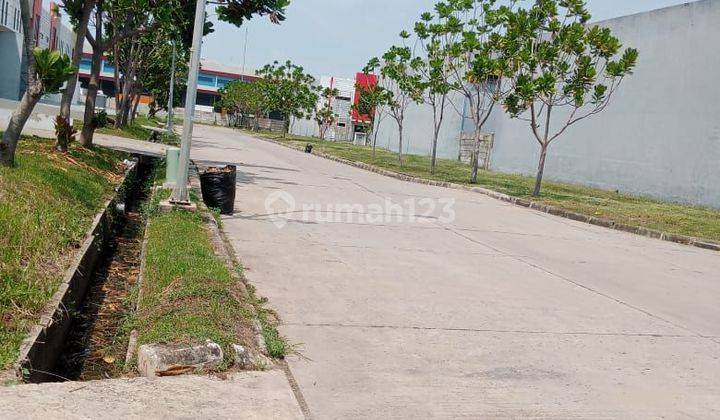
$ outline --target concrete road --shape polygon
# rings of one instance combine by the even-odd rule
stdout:
[[[313,418],[526,418],[720,418],[720,257],[718,253],[604,229],[509,205],[475,193],[402,182],[278,146],[227,130],[197,126],[194,158],[239,162],[236,215],[224,219],[224,226],[247,269],[247,277],[278,312],[283,322],[282,331],[303,357],[290,357],[289,366]],[[414,219],[408,215],[413,203],[417,206]],[[402,207],[405,215],[397,217],[398,206]]]

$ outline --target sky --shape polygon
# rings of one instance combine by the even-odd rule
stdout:
[[[287,11],[287,20],[280,25],[272,25],[266,17],[256,17],[241,28],[222,23],[215,23],[216,32],[206,37],[203,47],[203,57],[216,62],[242,67],[244,55],[245,35],[247,30],[247,53],[245,57],[245,68],[251,71],[275,60],[284,61],[288,59],[302,66],[311,74],[351,78],[374,56],[379,56],[392,45],[399,42],[398,34],[404,29],[412,29],[413,24],[423,11],[430,11],[437,0],[293,0]],[[686,0],[589,0],[588,5],[595,21],[641,12],[689,2]],[[216,21],[213,11],[209,10],[210,18]]]

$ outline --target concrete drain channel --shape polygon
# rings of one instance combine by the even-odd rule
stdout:
[[[22,347],[17,372],[28,383],[106,379],[122,375],[129,336],[123,329],[125,319],[133,310],[132,294],[139,274],[141,248],[145,224],[142,208],[150,193],[148,181],[153,173],[155,158],[139,157],[128,172],[115,198],[109,201],[104,211],[97,216],[78,257],[39,324],[34,327]]]

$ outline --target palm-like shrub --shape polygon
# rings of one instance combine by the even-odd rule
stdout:
[[[53,50],[42,48],[34,48],[33,55],[35,60],[36,72],[38,80],[42,83],[44,93],[58,93],[68,79],[75,76],[78,69],[71,65],[70,57]]]

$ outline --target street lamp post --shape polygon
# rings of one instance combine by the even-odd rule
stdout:
[[[197,0],[195,16],[194,28],[186,96],[182,138],[177,176],[177,180],[170,199],[170,202],[174,204],[187,205],[190,203],[187,189],[187,184],[189,169],[190,155],[193,127],[193,120],[197,95],[197,87],[200,63],[202,39],[204,31],[206,0]]]
[[[168,135],[173,135],[174,117],[173,113],[174,91],[175,78],[176,64],[176,45],[174,41],[173,42],[172,61],[171,70],[169,92],[168,107],[167,111],[168,115],[166,128],[167,126]]]

